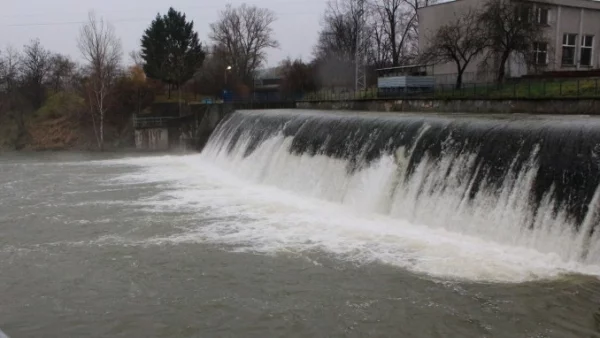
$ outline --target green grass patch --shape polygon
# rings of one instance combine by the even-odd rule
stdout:
[[[42,107],[35,112],[34,117],[37,120],[50,120],[59,118],[65,116],[69,116],[75,113],[77,113],[85,109],[85,102],[83,98],[75,94],[66,92],[60,92],[53,94],[47,99]]]
[[[380,97],[376,88],[371,88],[360,92],[348,91],[344,92],[328,90],[322,90],[305,94],[301,99],[308,101],[340,101],[385,98],[393,99],[412,98],[439,99],[529,99],[575,98],[582,97],[588,98],[593,97],[600,97],[600,78],[587,78],[589,79],[543,80],[521,80],[499,84],[494,83],[484,84],[463,84],[462,88],[458,89],[453,85],[437,85],[434,90],[428,91],[408,93],[391,93]]]

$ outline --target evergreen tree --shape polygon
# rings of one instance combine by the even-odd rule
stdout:
[[[171,8],[165,16],[158,14],[144,34],[141,41],[142,49],[142,57],[145,63],[143,68],[148,77],[159,80],[169,85],[169,99],[172,85],[180,89],[180,86],[192,78],[195,72],[202,64],[205,57],[205,53],[199,40],[198,35],[193,29],[193,21],[187,22],[185,15]]]

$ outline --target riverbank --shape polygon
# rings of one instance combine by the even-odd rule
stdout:
[[[15,118],[15,115],[8,115],[0,116],[0,151],[51,151],[60,150],[95,151],[99,149],[93,125],[89,121],[81,110],[76,110],[68,105],[60,104],[49,111],[43,108],[31,114],[24,116],[22,122]],[[112,121],[105,124],[105,144],[104,149],[112,151],[129,148],[134,149],[133,134],[133,127],[129,121]]]
[[[325,100],[303,101],[296,103],[296,108],[305,109],[336,110],[368,111],[373,112],[425,112],[448,113],[467,113],[520,114],[559,115],[600,115],[600,99],[555,98],[551,99],[474,99],[462,98],[440,99],[425,99],[414,98],[410,99],[381,99],[347,100],[342,101],[334,100]]]
[[[262,109],[295,109],[413,113],[519,114],[536,115],[600,115],[600,99],[559,98],[545,99],[474,99],[462,98],[440,99],[377,99],[290,101],[272,102],[243,102],[220,104],[204,104],[184,105],[184,116],[177,116],[178,103],[151,105],[150,113],[141,118],[169,117],[169,128],[178,131],[172,135],[181,135],[192,148],[201,149],[222,118],[233,110]],[[24,132],[20,134],[14,121],[5,117],[0,119],[0,150],[14,150],[37,151],[60,150],[92,151],[98,149],[93,127],[79,114],[55,113],[70,110],[59,107],[49,112],[42,110],[26,121]],[[115,122],[107,123],[105,130],[105,150],[116,151],[136,149],[142,150],[139,144],[136,148],[136,132],[141,131],[148,132],[147,127],[139,128],[131,123],[129,119],[120,119]],[[173,141],[180,148],[180,136],[169,140],[160,150],[173,149]],[[149,150],[157,148],[148,146]]]

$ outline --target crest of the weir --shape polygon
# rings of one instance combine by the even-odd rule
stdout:
[[[577,118],[562,119],[554,118],[494,118],[484,117],[387,115],[280,112],[259,112],[241,111],[233,114],[218,127],[213,136],[213,142],[221,143],[229,152],[243,139],[246,143],[245,156],[249,155],[264,141],[278,133],[293,139],[288,152],[295,154],[323,155],[348,160],[348,173],[361,170],[382,156],[402,156],[408,160],[403,179],[408,180],[417,166],[425,159],[435,162],[446,159],[459,165],[465,164],[456,160],[462,155],[474,156],[475,160],[470,162],[470,167],[461,171],[465,177],[453,178],[470,182],[462,192],[466,199],[477,198],[479,190],[486,189],[486,194],[497,195],[510,177],[516,177],[525,167],[536,170],[534,185],[513,188],[530,190],[530,205],[532,224],[539,211],[537,207],[545,196],[550,196],[554,213],[565,211],[578,227],[586,217],[600,180],[600,120]],[[432,189],[445,189],[457,187],[446,187],[442,184]],[[450,175],[452,164],[447,169],[446,175]],[[420,191],[419,194],[429,194],[433,191]],[[595,225],[588,230],[594,232]]]

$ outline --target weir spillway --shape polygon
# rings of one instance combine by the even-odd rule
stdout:
[[[600,221],[600,119],[580,116],[565,117],[516,115],[504,116],[387,114],[282,110],[278,111],[237,111],[218,125],[202,155],[253,182],[274,186],[313,198],[339,203],[364,212],[381,214],[434,228],[438,228],[503,244],[523,247],[545,253],[554,254],[561,260],[589,264],[600,264],[600,243],[597,228]]]

